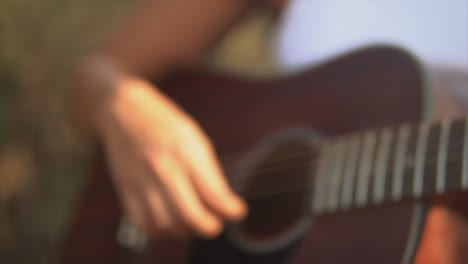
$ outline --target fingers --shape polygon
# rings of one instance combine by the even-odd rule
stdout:
[[[152,184],[148,184],[155,189],[147,188],[142,196],[144,196],[141,205],[144,206],[151,223],[152,228],[150,228],[156,232],[152,233],[155,235],[164,236],[169,235],[182,236],[181,229],[177,224],[176,217],[170,209],[162,194],[161,190]]]
[[[132,223],[146,233],[158,238],[165,237],[174,237],[182,239],[189,237],[190,232],[188,231],[186,226],[174,211],[172,204],[158,185],[151,182],[140,189],[132,188],[126,190],[125,194],[122,195],[124,208]]]
[[[204,237],[211,238],[219,234],[222,228],[221,220],[219,216],[209,210],[202,202],[188,176],[181,167],[179,162],[170,157],[165,161],[153,162],[159,165],[150,170],[142,169],[147,166],[135,166],[133,170],[127,170],[118,166],[115,167],[114,179],[116,180],[118,192],[126,212],[131,220],[139,229],[155,237],[159,237],[170,236],[180,238],[186,238],[193,232],[192,231]],[[128,182],[128,179],[137,178],[144,179],[137,183],[132,181]],[[131,165],[135,162],[128,161],[126,165]],[[147,164],[152,162],[150,159],[146,159]]]
[[[159,228],[158,228],[149,221],[151,219],[147,213],[148,211],[144,209],[141,205],[142,204],[138,197],[134,195],[130,192],[120,193],[122,204],[127,215],[132,223],[140,230],[148,234],[152,234],[154,236],[159,236],[160,232]]]
[[[132,159],[132,157],[128,156],[121,152],[116,150],[108,152],[109,161],[112,165],[112,174],[119,197],[127,215],[135,226],[140,230],[155,237],[161,237],[169,234],[176,235],[175,217],[171,214],[157,185],[152,181],[145,180],[143,181],[134,179],[150,179],[151,173],[141,166],[141,160]],[[127,161],[124,163],[118,161],[123,159]]]
[[[169,235],[183,237],[193,232],[208,238],[214,237],[220,233],[223,219],[236,220],[243,217],[246,211],[246,206],[230,189],[220,169],[208,140],[196,126],[191,123],[181,122],[176,125],[166,124],[169,128],[173,126],[178,129],[162,129],[155,131],[142,129],[139,125],[130,122],[120,124],[116,129],[112,129],[105,137],[104,143],[115,183],[120,190],[119,195],[129,216],[136,225],[144,231],[157,236]],[[165,119],[158,123],[164,128],[164,123],[169,122]]]
[[[189,157],[191,171],[190,175],[191,179],[203,201],[213,210],[224,218],[234,221],[241,219],[245,216],[247,209],[245,202],[236,195],[231,189],[226,181],[221,169],[218,164],[215,156],[212,150],[200,148],[200,151],[205,153],[194,153],[190,159]]]
[[[181,168],[179,162],[174,161],[172,158],[159,158],[157,163],[154,165],[156,166],[155,170],[159,172],[159,178],[163,186],[162,190],[166,192],[170,206],[175,209],[180,220],[181,220],[189,227],[201,236],[209,238],[218,235],[222,227],[220,219],[206,208],[198,196],[183,168]]]

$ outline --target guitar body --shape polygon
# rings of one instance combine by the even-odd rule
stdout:
[[[463,192],[416,201],[406,200],[397,203],[316,216],[309,212],[311,195],[290,196],[253,203],[250,207],[251,215],[259,215],[264,225],[285,227],[283,231],[275,231],[260,240],[238,239],[230,226],[225,233],[213,241],[154,241],[142,252],[134,252],[119,245],[116,236],[122,214],[103,162],[99,164],[92,175],[79,206],[60,258],[60,263],[172,263],[176,264],[205,263],[269,263],[276,264],[335,263],[468,263],[468,196]],[[420,67],[411,56],[397,49],[386,47],[375,47],[350,54],[311,70],[271,80],[254,80],[232,79],[214,74],[203,73],[174,76],[160,84],[174,100],[195,117],[212,139],[231,182],[255,182],[246,164],[255,163],[257,149],[269,144],[274,148],[275,135],[297,134],[296,131],[308,131],[316,137],[325,138],[376,128],[421,120],[430,108],[430,94]],[[276,175],[274,181],[288,182],[288,175]],[[302,224],[281,224],[295,221],[288,218],[299,218]],[[242,194],[242,183],[238,189]]]

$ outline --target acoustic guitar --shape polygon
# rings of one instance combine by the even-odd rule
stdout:
[[[86,186],[59,259],[60,263],[157,263],[192,264],[245,263],[296,264],[317,263],[389,263],[429,263],[460,264],[468,262],[468,123],[466,118],[431,122],[432,96],[428,76],[415,58],[398,48],[379,46],[356,51],[311,69],[269,79],[230,78],[216,73],[201,72],[175,75],[158,83],[167,93],[197,119],[213,141],[221,162],[232,185],[248,202],[250,210],[247,218],[240,223],[228,225],[221,236],[213,240],[147,240],[126,224],[103,162],[99,162]]]

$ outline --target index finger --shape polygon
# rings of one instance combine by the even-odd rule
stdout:
[[[193,147],[186,158],[190,165],[189,170],[190,177],[204,202],[213,210],[227,219],[232,220],[238,220],[244,217],[247,211],[247,207],[244,201],[236,194],[232,190],[227,182],[219,164],[213,149],[202,144],[202,146]]]

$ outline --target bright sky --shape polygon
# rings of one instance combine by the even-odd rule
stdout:
[[[456,66],[468,70],[468,0],[291,0],[289,7],[286,11],[278,33],[276,48],[278,59],[283,67],[287,69],[295,68],[316,63],[351,49],[374,43],[392,43],[404,46],[430,64]]]

